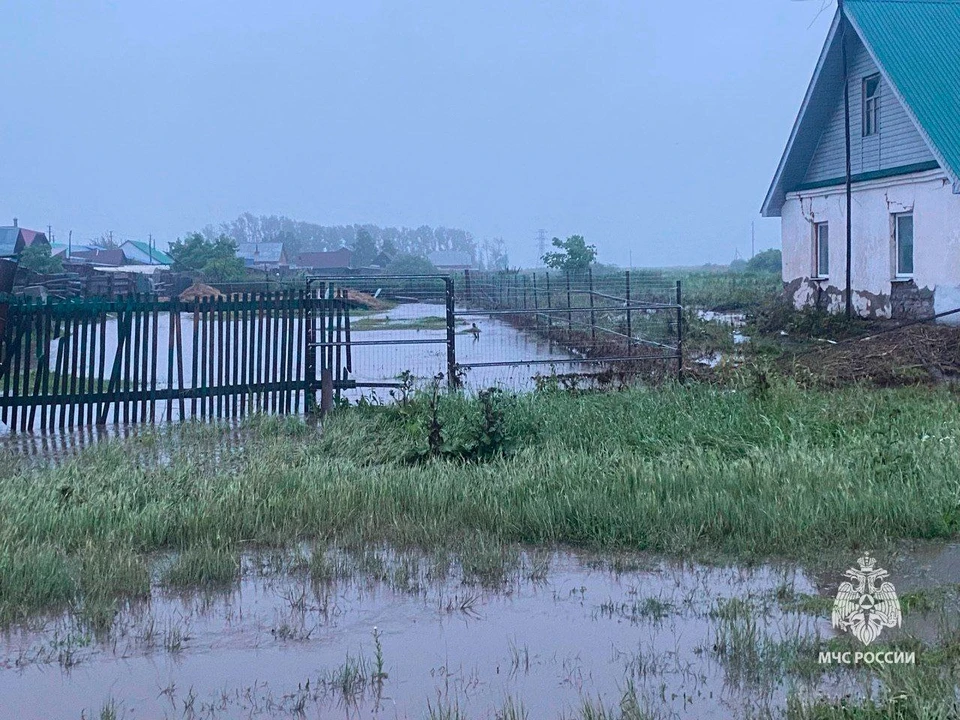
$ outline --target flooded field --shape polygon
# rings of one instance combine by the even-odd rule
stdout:
[[[505,709],[523,710],[532,718],[581,717],[585,706],[615,708],[631,703],[657,717],[723,718],[781,716],[788,692],[803,697],[844,694],[856,688],[856,677],[828,673],[817,665],[817,652],[835,633],[828,620],[830,596],[842,569],[822,575],[770,564],[753,568],[692,566],[643,557],[481,549],[461,556],[366,550],[308,552],[245,557],[242,581],[213,591],[181,595],[155,586],[149,600],[127,605],[106,628],[89,629],[81,614],[48,619],[10,630],[0,641],[0,718],[99,717],[179,717],[504,717]],[[884,559],[904,590],[957,577],[960,549],[939,547]],[[920,615],[910,614],[891,642],[933,629]]]

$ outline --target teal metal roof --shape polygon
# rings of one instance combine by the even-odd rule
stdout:
[[[960,0],[846,0],[844,6],[846,14],[906,108],[912,115],[934,154],[955,180],[960,179]]]
[[[155,247],[151,248],[149,244],[141,241],[133,240],[125,241],[132,245],[142,252],[149,256],[151,253],[154,260],[157,264],[170,265],[173,263],[173,258],[167,253]]]

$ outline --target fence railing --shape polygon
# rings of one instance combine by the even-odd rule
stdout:
[[[615,364],[623,371],[649,361],[670,361],[676,363],[677,372],[682,378],[683,311],[681,282],[636,275],[628,271],[595,276],[591,269],[580,272],[466,272],[457,295],[458,315],[465,317],[480,315],[499,318],[575,353],[580,364]],[[513,361],[519,366],[555,362],[533,358]],[[468,363],[472,368],[504,364],[492,358],[487,361]]]
[[[7,303],[6,326],[0,340],[0,421],[19,430],[69,428],[79,425],[199,418],[232,418],[252,412],[294,413],[308,409],[317,386],[315,362],[307,347],[316,335],[315,322],[334,335],[342,333],[345,314],[343,300],[317,298],[302,290],[203,298],[194,301],[166,300],[135,296],[111,300],[47,301],[14,298]]]

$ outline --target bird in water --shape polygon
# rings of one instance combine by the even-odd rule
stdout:
[[[468,331],[468,332],[472,334],[475,340],[478,340],[480,335],[481,330],[474,321]]]

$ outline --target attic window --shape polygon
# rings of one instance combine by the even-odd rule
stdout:
[[[866,77],[863,81],[863,136],[865,137],[874,135],[878,133],[879,123],[880,74],[876,74]]]

